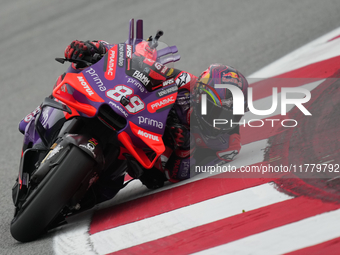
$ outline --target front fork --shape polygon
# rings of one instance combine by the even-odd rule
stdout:
[[[76,193],[70,202],[70,207],[77,203],[82,197],[90,186],[94,183],[103,169],[105,164],[104,160],[103,151],[100,144],[92,137],[87,135],[67,134],[56,141],[49,150],[30,149],[26,150],[21,160],[19,175],[18,180],[15,184],[12,190],[12,196],[14,205],[19,209],[20,209],[27,199],[32,191],[41,183],[48,174],[51,171],[63,161],[72,146],[78,147],[92,158],[97,163],[92,172],[84,182],[83,188]]]

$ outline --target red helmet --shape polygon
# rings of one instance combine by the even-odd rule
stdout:
[[[229,89],[223,88],[215,88],[215,84],[227,84],[237,86],[244,92],[248,88],[248,83],[244,76],[234,68],[232,67],[220,64],[213,64],[201,74],[193,90],[194,112],[200,129],[205,136],[215,137],[219,134],[229,132],[238,126],[232,123],[238,123],[242,116],[238,115],[233,115],[233,98]],[[202,104],[205,104],[202,100],[202,95],[206,94],[206,110],[206,114],[202,114]],[[221,124],[213,126],[216,119],[224,120],[218,123],[229,121],[227,123],[222,125]],[[246,107],[246,101],[245,103],[245,109]]]

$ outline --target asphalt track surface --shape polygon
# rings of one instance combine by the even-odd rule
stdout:
[[[234,66],[247,76],[301,46],[340,26],[340,1],[327,0],[321,1],[314,0],[280,1],[267,0],[247,1],[216,1],[178,1],[114,1],[110,0],[102,1],[52,1],[32,0],[2,1],[0,11],[0,42],[1,54],[0,63],[1,91],[0,96],[1,142],[0,187],[1,191],[0,224],[0,254],[53,254],[52,245],[52,234],[47,235],[36,241],[21,245],[10,236],[9,227],[14,211],[11,196],[11,190],[18,171],[21,148],[22,136],[18,131],[18,123],[27,114],[40,104],[43,98],[51,93],[51,89],[56,79],[67,67],[54,62],[54,57],[62,57],[65,47],[73,40],[102,39],[113,43],[126,41],[128,33],[128,20],[132,18],[144,20],[144,38],[154,34],[161,28],[165,33],[162,39],[170,45],[177,45],[181,55],[181,60],[176,67],[198,75],[212,63],[224,63]]]

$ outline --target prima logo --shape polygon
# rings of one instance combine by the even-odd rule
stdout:
[[[106,91],[106,87],[104,85],[102,81],[96,72],[91,66],[89,69],[85,71],[86,73],[90,74],[93,80],[96,84],[98,87],[100,91]]]
[[[145,124],[162,129],[163,127],[163,123],[159,121],[149,118],[142,116],[138,116],[139,124]]]
[[[138,89],[142,92],[146,91],[145,90],[143,86],[143,85],[140,84],[139,81],[135,80],[137,79],[132,78],[128,78],[128,79],[127,83],[131,83],[137,87],[138,87]]]

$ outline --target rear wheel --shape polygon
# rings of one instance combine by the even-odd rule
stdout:
[[[50,171],[36,188],[31,192],[26,201],[17,212],[11,223],[10,230],[13,237],[20,242],[26,242],[31,241],[37,238],[47,230],[49,226],[60,213],[76,192],[80,189],[82,185],[88,185],[88,181],[83,183],[83,181],[92,171],[95,161],[86,153],[77,147],[70,145],[72,146],[69,152],[60,164],[50,170]]]

